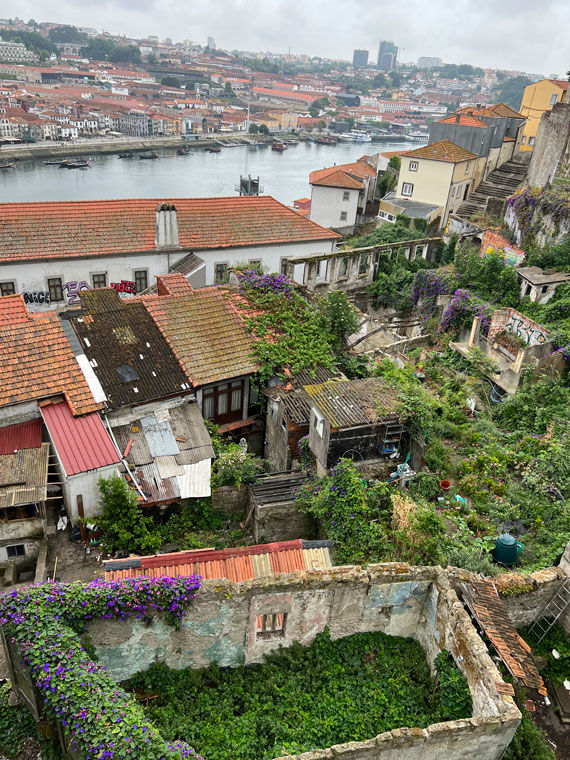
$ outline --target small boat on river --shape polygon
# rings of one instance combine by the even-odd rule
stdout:
[[[8,163],[6,164],[0,165],[0,170],[12,168],[14,166],[14,162],[10,163]]]
[[[212,147],[207,148],[207,152],[212,153],[219,153],[221,152],[221,148],[216,146],[212,146]]]
[[[139,155],[139,159],[144,160],[142,159],[150,160],[154,159],[158,159],[159,157],[158,153],[154,152],[150,152],[148,153],[144,153]]]
[[[62,162],[61,160],[52,160],[44,162],[45,165],[54,165],[59,166],[63,163]]]
[[[287,149],[287,147],[284,143],[280,142],[274,142],[270,148],[274,151],[282,152]]]
[[[76,161],[68,161],[64,164],[61,165],[67,168],[72,169],[83,168],[88,168],[90,165],[90,161],[86,160],[78,160]]]
[[[190,149],[186,147],[182,147],[177,149],[176,152],[177,155],[189,155],[190,153]]]
[[[134,154],[132,153],[120,153],[119,155],[118,153],[118,158],[123,159],[132,159],[134,158]]]

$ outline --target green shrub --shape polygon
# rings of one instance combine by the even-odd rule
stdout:
[[[437,674],[436,683],[436,689],[438,690],[442,713],[444,720],[457,720],[463,718],[470,717],[472,712],[472,699],[467,681],[461,670],[456,666],[452,656],[448,650],[442,650],[437,655],[434,662]]]

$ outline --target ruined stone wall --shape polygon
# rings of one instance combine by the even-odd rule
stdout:
[[[560,589],[567,576],[560,567],[553,567],[527,574],[517,573],[511,573],[500,576],[494,580],[497,590],[513,624],[517,628],[529,625],[539,617],[544,609]]]
[[[238,514],[246,514],[248,507],[248,491],[246,486],[222,486],[213,490],[212,495],[212,508],[223,511],[226,515],[231,516]]]
[[[225,580],[205,581],[179,631],[172,630],[157,618],[147,625],[139,621],[97,621],[90,625],[88,633],[101,661],[119,681],[160,660],[175,668],[201,668],[215,661],[221,666],[235,666],[263,661],[265,655],[280,645],[289,646],[296,641],[308,646],[327,625],[334,639],[369,630],[416,638],[424,647],[430,663],[441,648],[449,648],[467,678],[473,699],[473,718],[433,725],[425,729],[396,729],[363,742],[353,742],[299,756],[298,760],[323,760],[341,755],[346,760],[436,760],[444,754],[447,760],[476,757],[480,760],[499,760],[518,726],[520,715],[511,696],[505,693],[501,677],[442,570],[438,568],[411,568],[401,562],[366,567],[339,567],[324,571],[304,572],[246,581],[237,585]],[[284,636],[263,639],[257,635],[257,616],[286,613]]]
[[[315,524],[311,517],[299,511],[294,500],[262,504],[255,504],[253,515],[253,527],[255,544],[264,541],[286,541],[300,538],[309,538],[315,534]]]
[[[570,156],[570,103],[556,103],[551,111],[547,112],[542,116],[529,166],[528,181],[529,186],[543,187],[553,180],[554,176],[566,157]]]

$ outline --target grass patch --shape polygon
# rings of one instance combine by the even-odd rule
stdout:
[[[264,663],[235,668],[220,668],[214,664],[203,670],[172,670],[160,663],[133,678],[129,686],[139,694],[159,696],[147,704],[146,713],[160,732],[189,742],[203,756],[220,760],[267,760],[281,755],[283,750],[292,754],[350,741],[362,741],[397,727],[424,727],[448,718],[450,708],[453,718],[468,717],[470,698],[461,700],[453,693],[455,708],[449,703],[450,685],[469,694],[467,684],[455,666],[447,660],[441,683],[434,684],[422,645],[412,639],[388,636],[379,632],[358,634],[332,641],[326,628],[309,647],[297,644],[269,655]],[[454,668],[460,676],[450,676],[448,668]]]

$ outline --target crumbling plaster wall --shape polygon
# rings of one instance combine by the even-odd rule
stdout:
[[[443,571],[438,568],[411,568],[401,562],[366,567],[338,567],[323,571],[304,572],[246,581],[237,585],[225,580],[204,582],[180,630],[175,631],[156,618],[149,625],[139,621],[97,621],[90,625],[88,633],[101,661],[119,681],[160,660],[175,668],[201,668],[214,661],[223,666],[235,666],[263,661],[265,655],[280,645],[289,646],[295,641],[308,646],[327,625],[334,639],[369,630],[416,638],[424,647],[430,663],[441,648],[448,648],[465,674],[473,696],[473,718],[433,725],[425,729],[396,729],[363,742],[353,742],[299,756],[299,760],[323,760],[341,755],[348,760],[437,760],[444,752],[447,760],[477,757],[481,760],[499,760],[518,726],[520,715],[511,696],[501,692],[502,679]],[[285,637],[259,638],[255,632],[258,615],[287,613]]]

